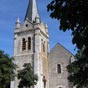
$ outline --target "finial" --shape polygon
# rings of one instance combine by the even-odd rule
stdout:
[[[18,16],[16,23],[20,23],[20,18]]]
[[[16,21],[16,27],[14,28],[19,29],[21,24],[20,22],[20,18],[18,17]]]
[[[48,26],[49,25],[45,24],[46,33],[48,34]]]
[[[48,29],[48,25],[46,24],[45,23],[45,28]]]
[[[40,23],[40,16],[39,18],[38,13],[35,18],[35,23]]]

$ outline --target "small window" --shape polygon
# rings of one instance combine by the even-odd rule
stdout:
[[[45,40],[44,42],[42,38],[41,41],[41,51],[44,52],[45,52]]]
[[[31,37],[28,37],[28,50],[32,49],[31,48]]]
[[[60,85],[55,88],[67,88],[65,86],[61,85]]]
[[[61,65],[59,63],[57,66],[57,73],[61,73]]]
[[[45,52],[45,45],[46,44],[42,43],[41,48],[42,52]]]
[[[28,27],[28,24],[26,24],[26,27]]]
[[[43,52],[45,52],[45,43],[43,43]]]
[[[22,49],[23,51],[26,50],[26,41],[24,37],[22,40]]]

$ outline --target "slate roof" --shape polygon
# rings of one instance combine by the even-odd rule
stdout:
[[[26,13],[25,19],[28,18],[31,22],[35,21],[36,16],[38,19],[39,17],[39,15],[37,7],[36,0],[30,0],[28,6]]]

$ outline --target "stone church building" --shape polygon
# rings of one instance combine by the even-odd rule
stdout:
[[[61,45],[58,42],[55,46],[50,52],[49,49],[49,38],[48,29],[47,25],[42,22],[39,15],[36,3],[36,0],[30,0],[28,6],[27,11],[25,17],[24,23],[22,25],[19,18],[17,19],[15,28],[14,33],[14,63],[18,66],[15,72],[17,73],[17,71],[23,68],[23,64],[26,63],[31,63],[32,67],[33,65],[34,74],[37,74],[38,76],[38,81],[34,88],[73,88],[67,78],[69,74],[68,73],[66,67],[72,61],[74,57],[70,52]],[[11,87],[9,88],[18,88],[18,85],[19,81],[16,76],[14,80],[14,81],[11,82]],[[46,82],[46,85],[44,85],[45,83],[43,82]]]

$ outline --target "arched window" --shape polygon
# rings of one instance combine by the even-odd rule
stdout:
[[[32,49],[31,48],[31,37],[28,37],[28,50]]]
[[[55,88],[68,88],[63,85],[59,85]]]
[[[41,41],[41,51],[44,52],[45,52],[45,40],[44,42],[42,38]]]
[[[57,73],[61,73],[61,65],[59,63],[57,66]]]
[[[24,37],[22,40],[22,49],[23,51],[26,50],[26,41]]]
[[[43,43],[43,52],[45,52],[45,43]]]
[[[41,48],[42,52],[45,52],[45,45],[46,44],[42,43]]]
[[[59,85],[55,88],[66,88],[66,87],[62,85]]]

